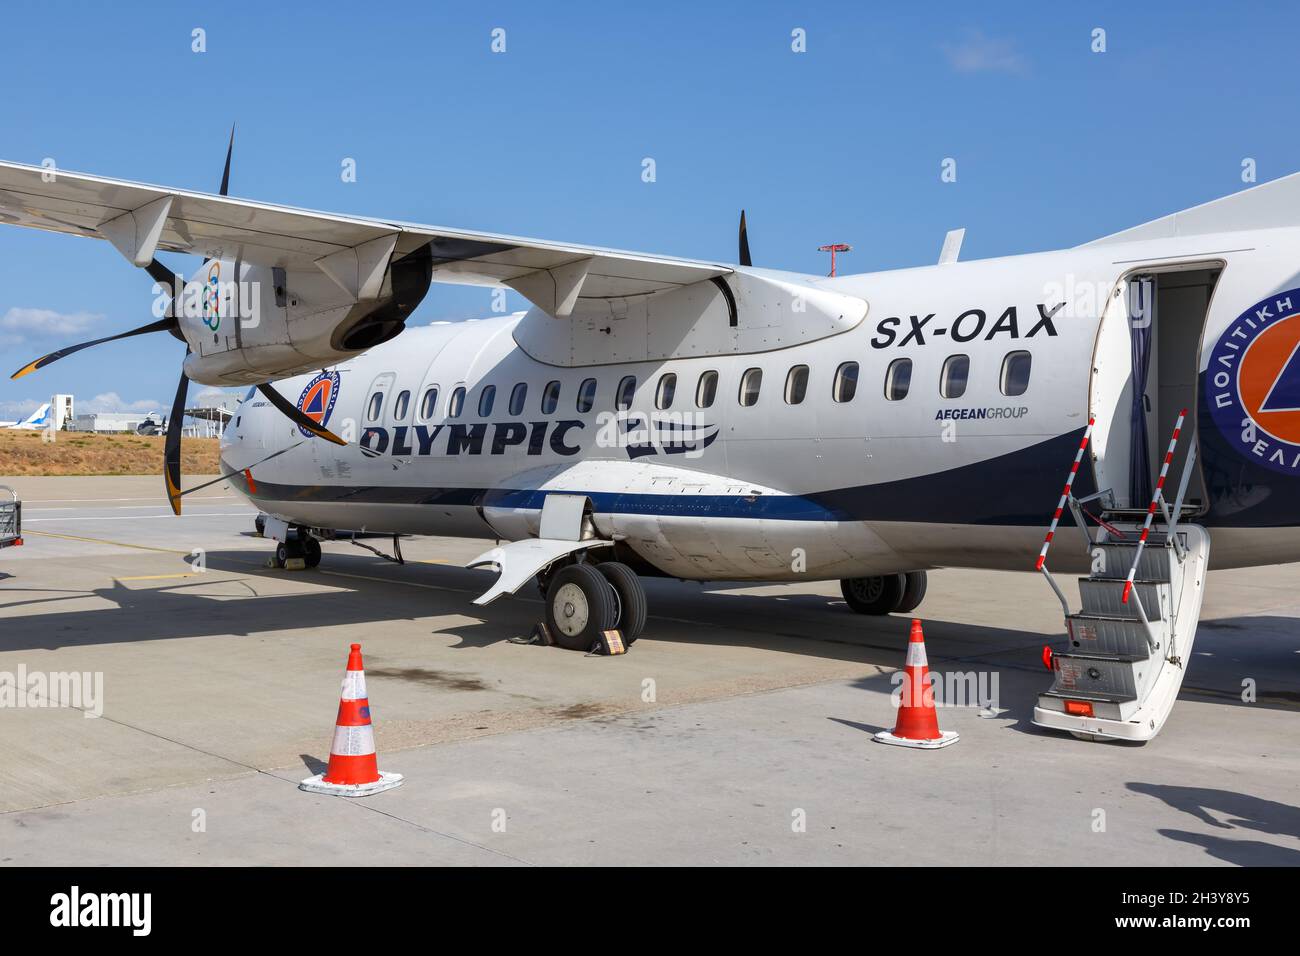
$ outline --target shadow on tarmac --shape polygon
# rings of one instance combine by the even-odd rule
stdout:
[[[196,575],[176,584],[114,581],[111,586],[87,591],[22,591],[20,600],[5,601],[7,589],[0,586],[0,612],[40,606],[40,612],[6,616],[0,634],[0,651],[223,635],[249,636],[281,630],[342,625],[376,626],[391,621],[441,615],[456,619],[438,629],[458,640],[454,648],[479,648],[527,634],[543,612],[535,587],[525,586],[518,595],[479,609],[470,603],[492,580],[491,572],[418,561],[398,566],[363,555],[328,551],[320,569],[295,572],[267,571],[253,554],[237,551],[208,551],[205,564],[212,577]],[[705,587],[669,579],[646,578],[652,620],[645,640],[750,647],[893,668],[902,667],[911,615],[866,616],[850,613],[838,597],[794,591],[777,595],[729,593],[753,584],[714,582]],[[1192,655],[1184,695],[1205,696],[1227,705],[1300,710],[1300,658],[1295,617],[1263,616],[1204,622]],[[1026,729],[1032,703],[1016,709],[1013,702],[1051,684],[1039,661],[1042,645],[1061,646],[1063,635],[926,618],[925,633],[934,670],[998,671],[1003,679],[1002,694]],[[262,577],[316,587],[291,593],[258,593]],[[95,610],[60,610],[60,603],[96,596],[114,606]],[[1258,704],[1242,704],[1241,689],[1244,677],[1258,678]],[[871,674],[856,682],[862,689],[880,689],[888,675]],[[229,595],[230,582],[247,588],[248,599]],[[177,572],[193,570],[185,556],[176,555]],[[213,587],[225,581],[225,592],[214,596]],[[241,575],[234,582],[221,573]]]
[[[1226,831],[1245,830],[1300,840],[1300,808],[1282,803],[1228,790],[1131,782],[1126,786],[1132,791],[1160,799],[1169,806],[1189,814],[1207,826]],[[1164,837],[1202,847],[1209,856],[1238,865],[1300,866],[1300,850],[1258,840],[1244,840],[1215,835],[1162,828],[1158,832]]]

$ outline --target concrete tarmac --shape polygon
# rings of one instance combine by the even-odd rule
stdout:
[[[834,582],[763,586],[647,580],[651,622],[628,656],[605,658],[515,643],[543,613],[535,591],[474,608],[493,576],[459,566],[483,550],[483,541],[407,538],[401,567],[345,543],[327,543],[320,568],[296,573],[266,568],[271,542],[252,536],[253,510],[221,485],[187,498],[184,517],[171,516],[157,478],[10,478],[24,499],[25,547],[0,551],[0,676],[81,672],[103,682],[99,699],[64,701],[51,689],[42,706],[0,706],[0,863],[11,865],[134,864],[1037,864],[1300,864],[1300,564],[1212,573],[1184,693],[1159,738],[1144,746],[1087,743],[1031,726],[1034,696],[1051,683],[1039,660],[1043,643],[1061,644],[1061,608],[1038,575],[954,570],[932,571],[922,616],[932,671],[996,677],[1001,713],[983,718],[975,707],[942,707],[939,720],[962,740],[944,751],[917,752],[873,744],[870,734],[893,723],[891,676],[902,664],[909,619],[852,615]],[[405,774],[403,787],[360,801],[305,794],[295,785],[326,762],[347,646],[362,642],[382,768]]]

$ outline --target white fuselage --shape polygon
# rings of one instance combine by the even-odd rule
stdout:
[[[683,578],[784,580],[845,578],[946,565],[1030,570],[1089,415],[1099,420],[1087,479],[1102,487],[1127,488],[1129,404],[1127,315],[1119,306],[1126,279],[1140,273],[1215,275],[1207,312],[1186,339],[1186,367],[1160,369],[1164,401],[1190,405],[1189,441],[1216,425],[1199,419],[1208,352],[1242,310],[1287,286],[1300,252],[1300,229],[1113,245],[821,280],[818,286],[867,300],[869,313],[851,329],[794,344],[744,352],[571,366],[540,360],[523,347],[557,322],[539,312],[415,328],[338,367],[326,424],[350,442],[345,448],[309,439],[258,396],[244,400],[222,443],[223,464],[257,508],[293,523],[322,528],[518,539],[537,535],[542,499],[550,492],[586,494],[595,533],[618,541],[662,573]],[[1211,530],[1215,567],[1300,560],[1297,503],[1284,506],[1267,489],[1290,492],[1298,478],[1257,471],[1201,442],[1199,522]],[[911,360],[907,394],[885,394],[895,360]],[[835,390],[847,363],[857,363],[853,398],[837,402]],[[763,372],[756,402],[741,403],[742,383],[751,368]],[[289,401],[304,401],[310,374],[277,385]],[[620,424],[617,391],[628,376],[636,379],[631,405]],[[1077,541],[1059,544],[1061,567],[1085,562]],[[717,374],[715,399],[701,408],[700,380]],[[597,382],[590,409],[578,404],[587,379]],[[663,377],[676,375],[673,400],[661,401]],[[551,382],[559,382],[558,404],[542,406]],[[961,355],[969,359],[964,391],[957,392]],[[487,388],[496,388],[491,410],[479,405]],[[798,379],[807,366],[806,393],[797,403]],[[466,390],[459,416],[451,406],[459,388]],[[268,462],[252,464],[296,442],[301,444]],[[527,388],[520,408],[510,404],[520,384]],[[1017,392],[1027,363],[1028,386]]]

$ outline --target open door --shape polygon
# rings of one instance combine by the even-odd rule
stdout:
[[[1094,357],[1091,392],[1091,412],[1097,419],[1092,443],[1094,468],[1099,490],[1111,489],[1119,510],[1146,509],[1177,417],[1184,408],[1190,413],[1169,472],[1178,476],[1196,436],[1196,397],[1200,343],[1213,292],[1223,266],[1219,262],[1164,270],[1136,270],[1121,279],[1104,312]],[[1205,507],[1204,486],[1199,466],[1191,474],[1186,500],[1195,514]]]

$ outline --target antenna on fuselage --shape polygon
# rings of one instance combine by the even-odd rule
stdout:
[[[851,245],[843,243],[835,243],[818,247],[818,251],[826,252],[830,252],[831,256],[831,268],[829,276],[833,278],[836,274],[836,254],[839,252],[847,252],[852,250]]]

